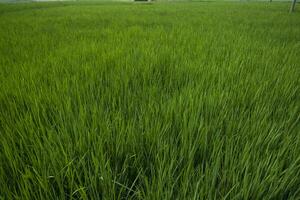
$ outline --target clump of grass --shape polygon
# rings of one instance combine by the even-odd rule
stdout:
[[[298,199],[300,195],[300,144],[299,109],[300,13],[287,14],[288,4],[234,3],[188,3],[156,4],[149,7],[136,4],[107,3],[57,2],[57,3],[0,4],[0,187],[0,198],[9,199]]]

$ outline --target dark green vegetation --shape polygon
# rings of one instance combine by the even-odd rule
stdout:
[[[288,14],[290,3],[194,3],[144,4],[124,3],[113,4],[103,3],[32,3],[0,5],[0,198],[11,199],[172,199],[300,199],[300,128],[299,123],[300,103],[300,13]]]

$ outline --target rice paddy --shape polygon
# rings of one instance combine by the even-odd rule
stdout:
[[[93,2],[45,2],[41,3],[0,4],[0,199],[152,199],[300,199],[300,12],[288,13],[290,3],[246,2],[157,2],[152,4]]]

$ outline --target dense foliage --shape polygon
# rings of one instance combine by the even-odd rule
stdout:
[[[300,12],[288,14],[290,3],[158,3],[154,4],[58,2],[52,3],[0,4],[0,199],[102,199],[299,199],[300,195],[300,32]]]

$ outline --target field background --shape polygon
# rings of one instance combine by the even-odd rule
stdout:
[[[300,104],[300,12],[288,13],[290,3],[241,3],[203,2],[142,4],[128,3],[74,2],[55,2],[47,3],[0,4],[0,199],[296,199],[300,198]]]

